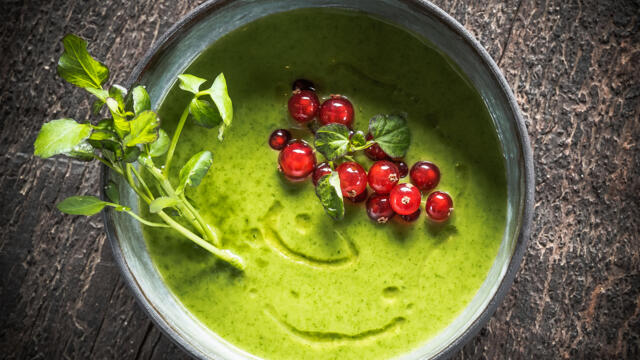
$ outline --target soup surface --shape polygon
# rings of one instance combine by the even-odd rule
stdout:
[[[210,80],[224,71],[235,110],[234,122],[222,143],[217,140],[217,131],[188,125],[182,135],[172,170],[174,177],[190,155],[207,148],[214,153],[214,164],[200,186],[188,194],[209,223],[217,226],[225,246],[244,258],[248,266],[241,275],[174,232],[145,229],[145,236],[153,261],[175,295],[193,315],[231,344],[260,357],[275,359],[376,359],[392,357],[420,346],[448,325],[471,300],[485,278],[499,248],[505,224],[506,189],[504,164],[489,114],[479,95],[449,61],[429,44],[396,27],[358,13],[330,10],[299,10],[266,17],[242,27],[216,42],[185,71]],[[405,112],[412,132],[412,143],[405,161],[410,165],[419,160],[429,160],[439,165],[442,176],[438,189],[451,193],[455,207],[454,214],[448,223],[436,227],[423,216],[410,226],[395,219],[383,225],[370,221],[362,204],[346,203],[346,219],[337,223],[325,214],[310,181],[292,184],[277,173],[277,152],[270,149],[266,140],[274,129],[295,127],[286,107],[292,81],[301,77],[315,81],[321,99],[339,93],[351,98],[356,110],[355,128],[366,130],[369,118],[378,113]],[[160,110],[163,127],[171,133],[188,98],[176,85],[169,93]],[[372,162],[360,156],[358,160],[367,168]]]

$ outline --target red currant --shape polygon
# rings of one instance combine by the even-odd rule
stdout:
[[[368,175],[368,181],[369,185],[376,193],[383,194],[388,194],[399,181],[399,172],[397,166],[389,160],[385,160],[375,162],[370,168]]]
[[[298,90],[306,90],[315,91],[316,90],[314,84],[310,81],[306,79],[301,78],[295,80],[292,85],[292,89],[293,91]]]
[[[416,221],[419,217],[421,213],[421,211],[419,207],[414,213],[407,215],[400,215],[400,219],[401,218],[406,222],[412,222]]]
[[[380,147],[377,143],[376,143],[371,146],[365,149],[364,151],[366,156],[375,161],[388,159],[389,157]],[[373,139],[373,136],[371,134],[367,134],[366,139],[368,141]]]
[[[395,163],[398,168],[399,172],[399,177],[402,178],[406,177],[408,174],[409,170],[407,165],[404,161],[400,160],[399,160],[395,162]]]
[[[453,210],[453,202],[451,198],[447,193],[439,191],[435,191],[428,196],[426,203],[426,212],[429,218],[434,221],[439,222],[443,222],[447,220]]]
[[[362,202],[366,200],[368,196],[368,192],[366,189],[360,194],[353,198],[346,198],[349,200],[353,203],[358,203]]]
[[[290,131],[283,129],[276,130],[270,135],[269,142],[270,147],[275,150],[281,150],[284,148],[291,138]]]
[[[438,185],[440,178],[440,172],[438,167],[434,164],[430,162],[426,161],[420,161],[415,163],[412,167],[410,171],[410,178],[412,183],[416,186],[422,191],[428,191],[434,188]]]
[[[421,194],[419,189],[411,184],[404,183],[396,185],[391,191],[389,196],[392,209],[397,213],[401,215],[410,215],[420,208]]]
[[[379,223],[385,223],[395,215],[395,213],[391,207],[390,200],[388,195],[374,194],[367,200],[366,207],[368,216],[373,220]]]
[[[314,91],[306,90],[295,90],[288,103],[288,109],[291,116],[299,123],[305,123],[313,119],[316,115],[320,106],[318,98]]]
[[[333,172],[329,164],[325,162],[324,162],[322,163],[321,163],[316,166],[314,171],[312,177],[313,184],[317,186],[318,181],[325,175],[329,175]]]
[[[355,198],[366,190],[367,180],[367,174],[360,164],[353,162],[344,162],[337,169],[339,175],[342,192],[344,197],[351,198]]]
[[[301,140],[295,140],[295,141],[288,143],[280,153],[279,158],[279,168],[287,178],[293,181],[301,180],[307,177],[315,168],[316,160],[314,153],[313,148],[305,142]]]
[[[330,99],[324,101],[320,108],[319,120],[322,125],[326,125],[336,123],[344,125],[350,128],[354,120],[354,111],[353,106],[349,100],[344,97],[337,95],[333,95]]]

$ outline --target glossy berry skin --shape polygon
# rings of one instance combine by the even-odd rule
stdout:
[[[295,90],[289,100],[288,105],[288,109],[291,116],[299,123],[305,123],[314,119],[317,114],[320,107],[319,100],[315,92],[308,90]]]
[[[402,178],[406,177],[408,175],[409,169],[407,165],[404,161],[398,160],[400,161],[396,161],[395,163],[399,171],[399,177]]]
[[[373,220],[379,223],[385,223],[395,215],[395,213],[391,207],[390,199],[388,195],[374,194],[367,200],[366,207],[368,216]]]
[[[382,160],[374,163],[370,168],[368,174],[368,182],[370,187],[378,194],[389,194],[391,191],[399,181],[399,171],[397,167],[393,162],[386,160]]]
[[[269,144],[272,149],[277,150],[282,150],[291,139],[291,135],[289,131],[285,129],[279,129],[272,132],[269,139]]]
[[[316,91],[314,84],[310,81],[306,79],[301,78],[295,80],[292,85],[292,91],[299,90],[305,90]]]
[[[297,181],[302,180],[308,176],[314,170],[316,163],[316,159],[312,147],[302,140],[296,140],[287,144],[284,149],[280,152],[279,159],[279,168],[287,178],[293,181]]]
[[[361,194],[366,190],[367,180],[367,173],[361,165],[355,162],[346,162],[338,166],[337,169],[343,196],[349,198],[354,198]]]
[[[389,159],[389,157],[380,147],[377,143],[369,147],[364,150],[365,155],[370,159],[376,161]],[[367,134],[366,139],[368,141],[373,139],[373,136],[371,134]]]
[[[412,183],[416,186],[422,191],[428,191],[434,188],[438,185],[440,178],[440,172],[438,167],[434,164],[430,162],[426,161],[420,161],[415,163],[412,167],[410,171],[410,178]]]
[[[408,215],[400,215],[400,218],[406,222],[413,222],[417,220],[420,216],[421,212],[420,208],[413,213]]]
[[[450,215],[453,210],[453,202],[451,198],[447,193],[439,191],[435,191],[428,196],[426,203],[426,212],[428,217],[432,220],[436,222],[443,222],[449,219]]]
[[[395,212],[401,215],[410,215],[420,208],[421,196],[419,189],[411,184],[403,183],[395,186],[391,191],[389,195],[391,206]]]
[[[312,177],[312,179],[314,186],[317,186],[318,181],[325,175],[329,175],[333,172],[329,164],[325,162],[318,164],[315,168]]]
[[[351,128],[354,120],[354,111],[353,106],[349,100],[344,97],[337,95],[333,95],[330,99],[324,101],[320,108],[319,117],[319,121],[321,125],[326,125],[334,123],[341,124]]]
[[[368,195],[368,191],[366,189],[360,194],[353,198],[346,198],[353,203],[360,203],[366,200],[367,200]]]

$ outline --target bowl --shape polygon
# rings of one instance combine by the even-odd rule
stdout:
[[[138,83],[145,84],[152,100],[152,108],[157,108],[173,85],[176,77],[201,53],[220,37],[252,21],[270,14],[301,8],[320,7],[338,8],[360,11],[407,30],[430,41],[465,73],[482,97],[491,115],[494,127],[501,144],[506,169],[508,198],[506,226],[498,253],[487,277],[470,303],[443,331],[418,348],[400,357],[408,359],[447,358],[456,352],[484,326],[506,294],[520,265],[527,242],[532,217],[534,193],[533,162],[527,133],[513,94],[497,66],[485,50],[457,21],[429,2],[414,0],[357,1],[353,0],[314,0],[302,2],[279,0],[261,2],[249,0],[220,0],[208,2],[198,7],[173,26],[153,47],[135,69],[128,81],[128,87]],[[126,282],[142,307],[161,330],[186,352],[199,359],[238,359],[257,358],[230,344],[207,328],[186,310],[167,287],[148,254],[140,225],[128,216],[108,210],[104,214],[105,227],[117,262]],[[122,181],[119,185],[122,202],[137,209],[136,195]],[[103,167],[102,184],[116,177]]]

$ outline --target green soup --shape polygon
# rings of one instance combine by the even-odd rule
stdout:
[[[222,143],[217,140],[217,131],[188,125],[183,133],[172,170],[174,176],[191,154],[208,148],[214,155],[214,164],[200,186],[188,194],[208,222],[218,227],[225,246],[244,258],[248,267],[241,275],[177,234],[169,231],[146,230],[145,238],[152,258],[173,293],[196,318],[233,345],[258,356],[273,359],[375,359],[392,357],[416,348],[443,330],[468,304],[483,282],[496,256],[505,226],[506,184],[503,159],[488,111],[478,93],[450,61],[425,41],[395,27],[362,14],[331,10],[303,10],[268,16],[243,27],[222,38],[202,54],[185,72],[210,79],[224,71],[235,110],[234,122]],[[349,96],[356,109],[355,128],[366,130],[369,118],[378,113],[406,112],[413,138],[406,160],[409,165],[419,160],[429,160],[439,165],[442,176],[438,189],[452,194],[455,208],[453,217],[445,225],[435,226],[422,217],[410,226],[395,220],[381,226],[368,218],[363,204],[347,203],[345,220],[337,222],[326,216],[310,181],[294,184],[287,181],[277,172],[277,152],[270,149],[266,140],[274,129],[295,127],[288,115],[286,106],[292,81],[302,76],[315,82],[321,99],[337,93]],[[188,98],[176,87],[170,91],[159,112],[165,129],[172,131]],[[366,168],[372,163],[364,157],[358,159]],[[303,130],[293,134],[309,138]]]

